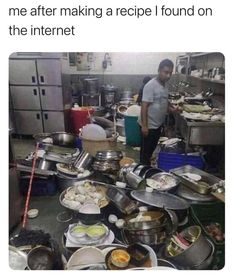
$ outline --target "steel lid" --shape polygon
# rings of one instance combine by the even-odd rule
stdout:
[[[184,210],[189,208],[190,204],[185,200],[177,196],[168,193],[162,192],[158,192],[154,191],[150,193],[143,190],[135,190],[131,192],[131,196],[138,201],[139,201],[148,205],[160,208],[164,208],[174,210]]]

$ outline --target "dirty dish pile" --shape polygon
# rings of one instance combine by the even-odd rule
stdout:
[[[78,185],[69,188],[62,192],[60,196],[60,201],[62,205],[69,209],[73,210],[78,211],[81,213],[93,214],[93,213],[97,214],[100,213],[100,209],[108,205],[108,201],[106,198],[106,188],[103,186],[94,183],[90,181],[86,181],[82,182],[78,182]]]

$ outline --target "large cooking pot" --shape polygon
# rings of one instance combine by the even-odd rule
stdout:
[[[93,173],[94,172],[90,172],[89,176],[88,176],[81,178],[74,178],[63,175],[58,172],[57,171],[56,177],[58,185],[60,191],[63,191],[72,186],[74,186],[77,184],[75,183],[81,182],[89,178]]]
[[[138,214],[131,215],[125,218],[125,223],[123,233],[128,243],[130,244],[134,242],[139,242],[150,245],[156,244],[160,244],[164,242],[168,236],[175,232],[178,226],[178,220],[176,214],[172,211],[160,209],[156,211],[151,211],[143,212],[143,214],[141,215],[152,216],[152,221],[137,222],[131,223],[130,220],[136,217]]]
[[[171,240],[168,240],[167,245],[166,243],[165,255],[167,259],[180,266],[189,266],[187,267],[200,265],[204,261],[207,259],[211,252],[212,248],[210,244],[207,239],[203,236],[202,231],[200,226],[192,226],[187,228],[180,233],[183,237],[191,238],[195,238],[194,242],[185,250],[176,255],[172,255],[171,256],[170,251],[172,251],[172,245]]]
[[[163,211],[159,210],[160,211],[149,211],[132,214],[126,217],[125,220],[125,229],[132,230],[143,230],[157,228],[165,226],[166,222],[166,220],[165,215]],[[142,215],[144,217],[146,216],[151,217],[151,221],[137,221],[133,222],[132,220],[136,218],[138,215]]]
[[[104,217],[104,213],[109,204],[109,201],[107,197],[107,204],[100,208],[100,213],[98,214],[92,214],[82,213],[78,211],[80,210],[75,210],[69,207],[65,204],[64,205],[63,199],[65,194],[71,187],[62,192],[60,195],[59,200],[61,205],[73,213],[74,218],[79,220],[83,223],[89,225],[97,223],[101,221]],[[88,181],[90,182],[94,185],[98,185],[102,187],[106,193],[106,188],[104,184],[98,183],[100,182]],[[84,183],[80,182],[79,185],[81,185]]]

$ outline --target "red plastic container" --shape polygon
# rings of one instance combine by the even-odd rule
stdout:
[[[90,107],[82,107],[78,109],[73,108],[71,110],[72,128],[74,133],[77,134],[81,133],[80,132],[80,129],[87,124],[91,123],[90,122],[90,118],[89,115],[91,115],[94,113],[94,109]]]

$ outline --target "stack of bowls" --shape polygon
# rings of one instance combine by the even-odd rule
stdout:
[[[96,171],[98,171],[106,173],[117,173],[120,169],[120,163],[119,163],[123,156],[121,151],[107,150],[105,151],[99,151],[96,153],[95,160],[93,164],[93,169]]]

